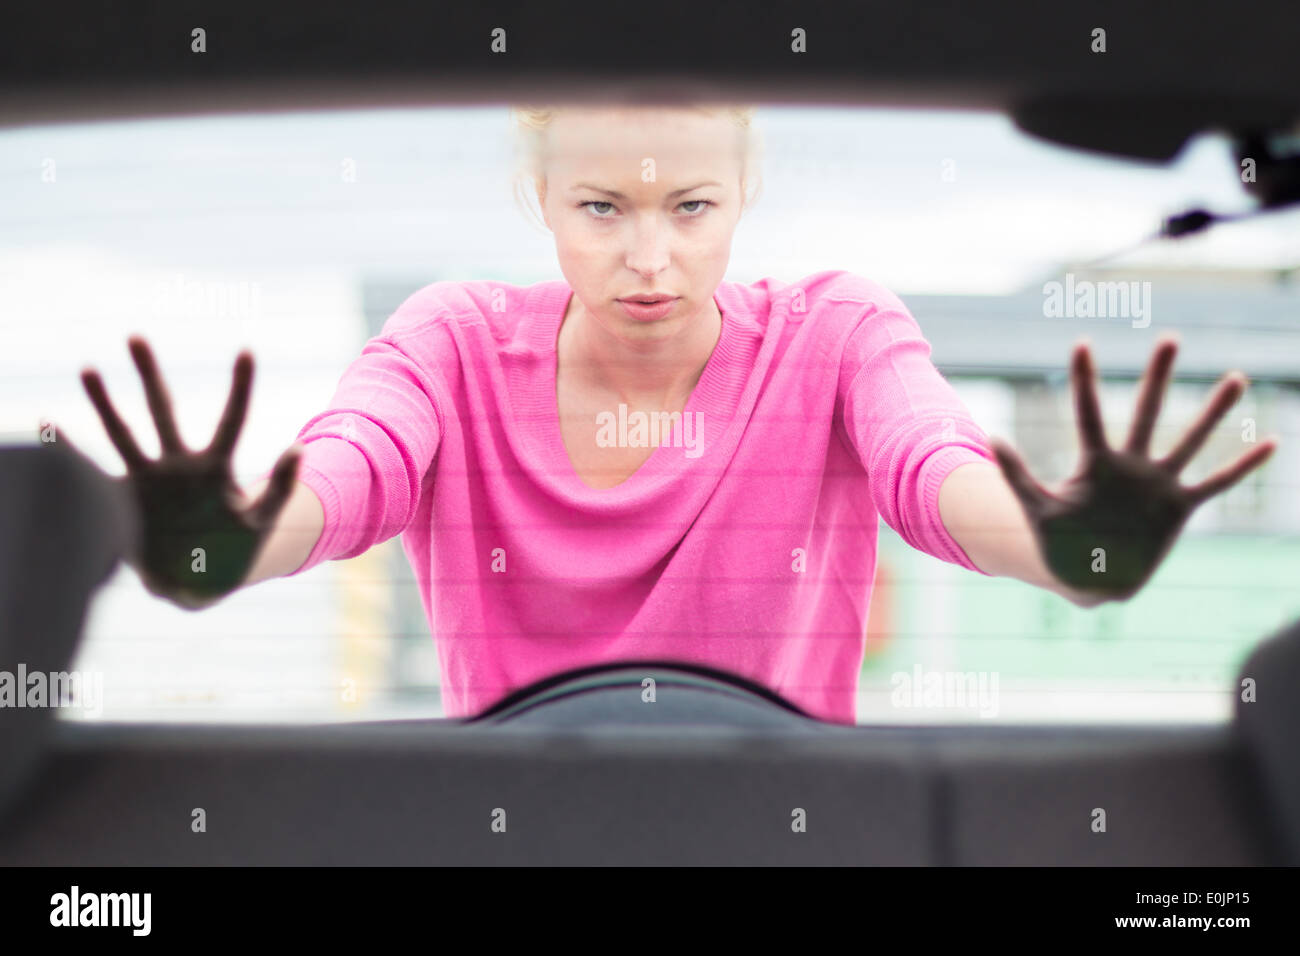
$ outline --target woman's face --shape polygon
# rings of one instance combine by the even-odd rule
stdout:
[[[667,108],[574,108],[559,111],[547,131],[539,198],[545,220],[555,236],[560,268],[588,317],[615,337],[631,344],[670,340],[713,312],[712,296],[726,272],[733,234],[741,212],[742,132],[727,113]],[[635,317],[617,301],[642,294],[678,297],[664,317]]]

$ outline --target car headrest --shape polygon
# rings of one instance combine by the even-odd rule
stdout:
[[[1268,829],[1279,845],[1279,864],[1300,865],[1300,619],[1259,644],[1244,664],[1236,687],[1235,728],[1255,770],[1261,796],[1269,810]]]
[[[31,775],[39,761],[56,715],[49,692],[51,676],[66,673],[76,654],[91,594],[112,572],[129,545],[135,527],[133,507],[124,489],[81,455],[57,443],[0,447],[0,814]]]

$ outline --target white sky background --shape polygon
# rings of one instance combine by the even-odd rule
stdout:
[[[113,400],[151,455],[158,444],[124,340],[136,331],[150,338],[175,399],[182,435],[195,448],[207,444],[225,400],[233,358],[249,346],[259,362],[252,403],[235,461],[237,478],[247,482],[268,469],[305,420],[325,408],[339,376],[364,341],[359,284],[364,276],[424,282],[491,277],[524,283],[560,277],[551,240],[514,203],[509,115],[504,108],[361,111],[169,119],[0,130],[0,439],[34,441],[37,421],[57,420],[79,447],[113,475],[124,470],[81,388],[77,372],[88,363],[101,369]],[[763,196],[738,229],[728,279],[749,282],[768,275],[787,281],[824,269],[848,269],[873,278],[901,293],[1010,293],[1061,265],[1126,248],[1155,230],[1162,217],[1200,204],[1225,212],[1249,207],[1226,141],[1209,135],[1194,142],[1171,168],[1097,157],[1033,141],[996,113],[779,108],[757,112],[766,147]],[[334,606],[327,572],[251,589],[198,616],[150,598],[124,570],[95,602],[82,666],[132,671],[140,686],[223,680],[255,699],[262,683],[318,690],[330,680]],[[1300,262],[1300,216],[1281,213],[1133,255],[1122,261],[1186,266],[1285,266]],[[178,278],[260,288],[260,313],[254,318],[179,313],[156,295]],[[355,161],[356,182],[343,182],[343,160]],[[42,182],[43,163],[55,161],[56,182]],[[941,177],[945,159],[955,161],[955,182]]]

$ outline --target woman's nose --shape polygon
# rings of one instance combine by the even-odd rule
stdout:
[[[633,228],[633,234],[630,240],[631,244],[627,257],[627,267],[644,275],[657,273],[667,266],[670,256],[671,237],[668,228],[657,221],[649,220],[636,224]]]

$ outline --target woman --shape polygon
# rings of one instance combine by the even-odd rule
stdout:
[[[1150,577],[1194,508],[1264,462],[1275,445],[1267,440],[1194,488],[1181,487],[1176,476],[1245,387],[1241,373],[1225,375],[1201,417],[1165,459],[1149,458],[1149,441],[1177,346],[1170,338],[1158,343],[1142,386],[1135,422],[1123,449],[1106,446],[1087,347],[1076,347],[1071,367],[1084,453],[1078,473],[1053,491],[1039,486],[1012,447],[988,439],[929,360],[930,348],[902,301],[878,284],[845,272],[821,272],[788,285],[770,278],[748,285],[723,281],[736,226],[758,177],[746,108],[573,108],[517,111],[531,174],[564,278],[523,288],[492,281],[437,282],[408,298],[343,375],[330,409],[310,420],[264,481],[244,494],[232,482],[230,456],[244,418],[254,365],[248,352],[238,356],[230,399],[211,446],[198,454],[182,447],[163,384],[144,341],[130,342],[164,449],[159,462],[145,460],[91,369],[82,374],[89,395],[126,464],[145,522],[142,551],[131,560],[150,590],[188,608],[205,607],[241,586],[355,555],[401,532],[440,653],[448,717],[475,714],[518,686],[570,667],[620,659],[678,659],[713,665],[762,682],[825,720],[852,724],[880,516],[914,547],[983,574],[1015,577],[1087,606],[1128,598]],[[208,556],[201,572],[191,560],[195,547]]]

